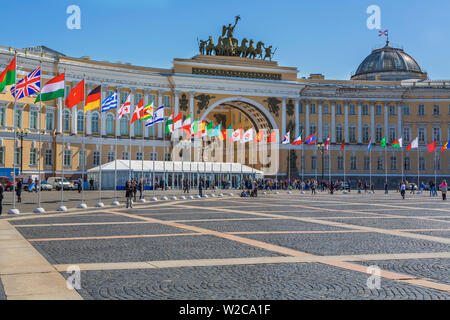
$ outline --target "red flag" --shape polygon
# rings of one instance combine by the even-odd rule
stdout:
[[[267,140],[267,143],[276,142],[277,142],[277,131],[273,131],[269,136]]]
[[[256,136],[254,140],[254,142],[261,142],[262,140],[263,134],[262,130],[258,130],[260,131],[256,134]]]
[[[79,103],[84,101],[85,82],[84,79],[75,87],[74,87],[68,95],[67,99],[65,101],[65,105],[69,108],[71,108]]]
[[[325,142],[325,150],[328,151],[330,142],[330,139],[329,134]]]
[[[345,144],[345,142],[343,142],[340,149],[341,151],[344,150]]]
[[[135,108],[134,111],[131,121],[131,123],[135,122],[136,120],[140,120],[144,115],[143,101],[143,97]]]
[[[433,152],[436,148],[436,141],[433,142],[427,145],[428,150],[429,152]]]

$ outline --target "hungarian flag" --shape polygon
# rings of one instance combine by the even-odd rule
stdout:
[[[418,148],[419,144],[418,141],[418,137],[417,137],[412,141],[411,142],[408,146],[407,145],[406,151],[408,151],[415,148]]]
[[[88,112],[87,111],[95,109],[100,107],[101,103],[101,86],[98,86],[92,90],[86,98],[84,113]]]
[[[6,68],[0,75],[0,92],[2,92],[5,87],[9,85],[15,84],[16,78],[16,58],[14,58]]]
[[[267,143],[276,142],[277,142],[277,131],[275,130],[276,131],[272,131],[272,132],[269,136],[267,140]]]
[[[344,141],[341,146],[340,150],[343,151],[345,147],[345,143],[346,145],[345,141]]]
[[[41,92],[37,97],[35,101],[35,103],[39,102],[40,101],[47,101],[55,99],[60,97],[64,97],[65,74],[64,73],[48,81],[44,87],[42,88]]]
[[[401,148],[402,146],[402,138],[400,138],[398,139],[392,143],[392,147],[395,148]]]
[[[81,102],[84,101],[84,96],[85,80],[83,79],[77,86],[72,89],[65,101],[65,105],[69,108],[71,108]]]
[[[133,123],[137,120],[140,120],[144,115],[143,98],[142,98],[136,107],[135,107],[133,115],[131,121],[131,123]]]
[[[386,137],[383,137],[381,141],[381,147],[384,148],[386,147]]]
[[[302,133],[298,136],[300,137],[298,137],[293,141],[292,145],[298,145],[303,143],[302,138]]]
[[[433,142],[427,145],[427,147],[429,152],[433,152],[436,148],[436,141],[433,141]]]

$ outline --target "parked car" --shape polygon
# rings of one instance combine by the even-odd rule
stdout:
[[[407,188],[409,189],[407,190],[418,190],[418,188],[416,184],[414,183],[409,183]]]
[[[49,179],[48,177],[47,183],[57,190],[61,190],[61,183],[63,186],[64,190],[70,190],[74,189],[74,187],[72,183],[70,182],[65,178],[62,179],[61,177],[50,177]]]
[[[40,183],[41,191],[50,191],[54,188],[53,187],[52,185],[47,182],[49,181],[42,181],[41,185]]]
[[[14,187],[12,186],[14,185],[13,178],[4,176],[1,176],[0,179],[0,184],[1,182],[4,187],[5,192],[6,191],[10,191],[13,190]]]

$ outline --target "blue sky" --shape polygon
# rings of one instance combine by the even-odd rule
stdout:
[[[44,45],[73,57],[89,56],[97,60],[129,62],[133,64],[154,67],[171,68],[173,58],[189,58],[198,53],[197,38],[207,39],[210,34],[215,40],[221,33],[222,25],[234,22],[234,16],[238,14],[242,17],[235,31],[235,37],[259,40],[278,49],[274,58],[280,65],[298,67],[300,77],[307,76],[311,73],[322,73],[329,79],[348,79],[362,61],[375,47],[383,45],[385,40],[378,36],[378,30],[369,30],[366,26],[366,21],[369,16],[366,12],[368,6],[374,4],[381,8],[381,29],[388,29],[391,43],[403,47],[433,79],[450,79],[450,20],[448,15],[450,11],[450,0],[399,0],[391,1],[369,0],[312,1],[294,0],[135,0],[18,0],[1,2],[2,24],[10,27],[0,35],[0,45],[19,47]],[[66,26],[67,15],[66,8],[73,3],[81,8],[81,30],[69,30]]]

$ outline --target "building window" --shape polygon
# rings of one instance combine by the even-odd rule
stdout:
[[[137,137],[138,136],[142,135],[142,125],[144,124],[139,121],[135,121],[134,124],[134,133]]]
[[[379,156],[377,159],[377,170],[383,170],[384,168],[384,160],[382,156]]]
[[[440,142],[441,139],[439,138],[441,137],[440,132],[440,128],[434,127],[433,130],[433,141]]]
[[[115,92],[113,90],[107,90],[107,97],[109,97]]]
[[[352,125],[352,126],[349,127],[349,141],[352,142],[356,142],[356,127]]]
[[[120,95],[121,101],[122,106],[126,101],[128,97],[128,92],[124,91],[123,92],[122,91]]]
[[[77,114],[77,130],[79,133],[83,133],[84,131],[84,112],[82,111],[78,111]]]
[[[111,135],[114,134],[114,116],[112,114],[108,114],[106,118],[106,133],[107,135]]]
[[[153,125],[146,128],[149,128],[147,129],[148,131],[148,136],[150,137],[154,137],[156,133],[156,131],[154,127],[156,126]]]
[[[93,113],[92,116],[91,121],[91,125],[92,133],[97,134],[99,133],[99,117],[98,113]]]
[[[418,128],[418,132],[419,142],[421,143],[425,143],[426,139],[425,134],[425,128],[421,127]]]
[[[69,131],[70,129],[70,112],[68,110],[64,110],[63,113],[63,131]]]
[[[419,170],[426,170],[426,165],[425,158],[421,157],[419,159]]]
[[[419,104],[421,105],[418,105],[418,115],[420,116],[424,116],[425,114],[425,106],[423,104]]]
[[[369,108],[367,104],[363,104],[362,107],[362,115],[368,115],[369,113]]]
[[[299,124],[299,133],[302,134],[303,134],[304,126],[303,128],[303,124],[301,121]]]
[[[336,107],[336,114],[338,115],[342,115],[342,104],[337,104]]]
[[[64,149],[63,164],[66,167],[70,167],[72,164],[72,151],[68,149],[66,149],[65,151]]]
[[[312,156],[311,159],[311,168],[312,170],[316,170],[317,168],[317,158],[316,156]]]
[[[139,103],[142,99],[142,94],[140,93],[136,93],[135,98],[135,103],[136,105],[139,104]]]
[[[356,111],[355,113],[355,106],[354,104],[350,104],[349,107],[349,114],[351,115],[355,115]]]
[[[16,109],[15,112],[15,127],[18,128],[22,128],[22,110]]]
[[[54,129],[54,112],[47,111],[45,117],[45,129],[49,131],[53,131]]]
[[[396,128],[391,127],[390,129],[389,127],[389,141],[392,142],[396,140]]]
[[[376,105],[375,110],[376,108],[376,116],[381,116],[382,114],[382,105]]]
[[[351,156],[350,159],[350,169],[352,170],[356,170],[357,168],[357,157],[355,156]]]
[[[169,95],[164,95],[163,99],[163,103],[165,107],[166,108],[170,108],[171,104],[171,96]]]
[[[79,159],[78,166],[81,168],[86,168],[86,151],[80,150],[79,153]]]
[[[109,162],[111,162],[115,160],[115,153],[114,151],[110,151],[109,153],[108,151],[107,160]]]
[[[369,156],[365,156],[364,159],[364,170],[370,170],[370,158]]]
[[[338,124],[336,127],[336,141],[340,142],[341,141],[343,140],[343,130],[342,125]]]
[[[362,138],[363,142],[368,142],[369,140],[369,127],[368,125],[364,125],[362,129]]]
[[[141,152],[137,152],[136,155],[136,160],[143,160],[143,153]]]
[[[6,108],[4,107],[0,107],[0,126],[5,127],[6,125]]]
[[[383,128],[381,127],[376,127],[375,134],[376,134],[375,141],[378,143],[382,140],[383,136]]]
[[[310,106],[310,114],[315,114],[316,112],[316,105],[313,103],[311,103]]]
[[[389,114],[390,116],[394,116],[396,115],[395,110],[395,105],[389,105]]]
[[[100,152],[98,151],[94,151],[93,156],[93,165],[95,166],[99,166],[100,164]]]
[[[315,133],[316,133],[316,125],[315,123],[311,123],[310,126],[310,130],[309,134],[312,135]]]
[[[128,135],[128,118],[129,117],[125,116],[124,117],[120,119],[120,131],[121,135]]]
[[[391,156],[390,158],[391,166],[391,170],[397,170],[397,160],[395,156]]]
[[[441,166],[441,161],[440,156],[436,156],[435,158],[434,156],[434,162],[433,160],[434,165],[434,167],[433,165],[434,170],[440,170]]]
[[[439,116],[440,114],[440,106],[436,104],[434,105],[433,106],[433,115],[435,116]]]
[[[167,161],[171,161],[171,153],[165,153],[165,159],[163,160]]]
[[[16,166],[20,165],[21,155],[21,149],[18,147],[15,148],[14,157],[14,163]]]
[[[157,153],[155,152],[151,152],[150,155],[150,160],[155,161],[157,161]]]
[[[403,130],[403,139],[405,142],[409,142],[410,140],[410,135],[411,129],[407,127],[404,127]]]
[[[46,149],[45,152],[45,166],[52,166],[53,162],[53,159],[52,154],[53,150],[51,149]]]
[[[0,166],[4,166],[5,164],[5,147],[0,147]]]
[[[409,105],[403,105],[403,115],[405,116],[409,116],[410,114],[410,110]]]
[[[405,171],[409,171],[411,168],[411,161],[409,157],[405,157],[404,162],[404,169]]]
[[[323,138],[326,139],[329,135],[329,124],[327,123],[325,123],[323,127]]]
[[[337,159],[337,169],[339,170],[343,170],[344,166],[343,156],[338,156]]]
[[[35,148],[31,148],[30,151],[30,163],[29,161],[30,166],[35,166],[37,163],[37,149]]]
[[[129,160],[129,156],[128,152],[122,152],[122,160]]]
[[[37,129],[38,121],[38,112],[35,110],[31,110],[29,114],[29,128],[32,129]]]
[[[155,105],[156,108],[156,101],[157,103],[156,99],[156,95],[154,94],[150,94],[149,97],[149,103],[152,103],[152,101]]]
[[[324,104],[323,107],[323,114],[329,114],[329,105],[328,104]]]

